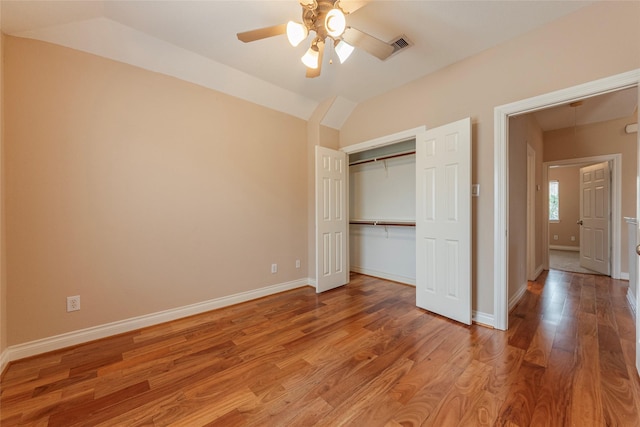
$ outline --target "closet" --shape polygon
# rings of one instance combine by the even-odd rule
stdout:
[[[351,271],[414,285],[416,281],[416,270],[415,197],[416,185],[415,138],[394,144],[355,153],[349,155],[349,255]]]

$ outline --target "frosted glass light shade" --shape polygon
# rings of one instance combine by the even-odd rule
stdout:
[[[340,41],[335,47],[335,51],[339,59],[341,64],[345,62],[354,50],[354,47],[343,41]]]
[[[340,9],[331,9],[328,13],[325,19],[325,27],[329,36],[335,37],[339,37],[344,32],[346,25],[346,20],[344,15]]]
[[[306,67],[313,69],[317,69],[319,60],[319,54],[317,50],[313,50],[313,49],[314,48],[310,47],[301,59],[301,60]]]
[[[295,47],[299,45],[303,40],[307,38],[308,34],[307,28],[302,24],[291,21],[287,23],[286,31],[287,37],[290,44]]]

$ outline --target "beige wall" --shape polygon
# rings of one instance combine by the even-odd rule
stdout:
[[[341,130],[341,147],[423,125],[431,128],[470,116],[474,124],[472,179],[481,186],[481,195],[474,204],[473,279],[473,309],[486,313],[493,313],[494,261],[493,257],[494,187],[494,107],[634,69],[640,68],[640,2],[597,2],[553,23],[370,100],[359,104]]]
[[[559,222],[549,222],[549,244],[553,246],[560,246],[579,247],[580,243],[580,226],[576,223],[580,218],[580,205],[579,166],[567,167],[550,168],[548,174],[549,181],[556,180],[559,184]],[[558,235],[558,240],[554,240],[553,235]],[[571,241],[571,236],[575,236],[575,241]]]
[[[307,252],[308,256],[307,263],[307,269],[309,277],[315,280],[316,272],[316,241],[315,218],[316,211],[315,206],[315,146],[321,146],[335,149],[339,149],[339,131],[320,124],[336,98],[330,98],[318,106],[307,123],[307,191],[309,196],[307,202],[308,215],[307,218],[308,223],[307,234],[308,245]]]
[[[509,258],[508,297],[510,298],[517,294],[521,287],[527,285],[527,150],[528,145],[535,151],[536,168],[535,185],[540,185],[542,180],[543,133],[533,114],[509,118],[509,174],[508,178],[509,186],[509,237],[508,244]],[[536,191],[535,209],[537,214],[535,220],[535,243],[534,264],[536,269],[542,265],[542,221],[540,213],[542,204],[542,191]]]
[[[638,121],[637,114],[627,118],[577,127],[575,134],[573,128],[568,128],[545,132],[544,137],[544,158],[545,162],[620,153],[622,155],[621,210],[620,221],[622,225],[620,238],[621,272],[628,272],[628,234],[624,226],[624,217],[635,217],[637,190],[636,186],[637,176],[637,134],[625,134],[624,125]],[[552,239],[549,244],[554,244]]]
[[[66,48],[32,40],[5,37],[5,111],[7,259],[9,346],[71,331],[252,290],[307,277],[307,268],[295,269],[295,259],[307,260],[307,127],[302,120],[186,82]],[[65,297],[80,294],[82,310],[66,314]],[[270,263],[278,263],[278,274],[270,274]]]

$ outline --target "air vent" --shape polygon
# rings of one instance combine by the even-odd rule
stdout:
[[[406,35],[402,35],[397,37],[388,44],[393,47],[393,51],[391,55],[386,59],[388,59],[397,54],[401,51],[405,50],[414,44],[413,42],[408,39]]]

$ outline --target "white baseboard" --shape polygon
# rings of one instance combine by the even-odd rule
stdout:
[[[0,354],[0,377],[1,377],[9,361],[8,357],[9,357],[7,348],[1,353]]]
[[[635,317],[637,314],[636,299],[632,292],[631,293],[629,289],[627,291],[626,298],[627,296],[627,301]]]
[[[409,285],[416,286],[416,279],[408,277],[397,275],[359,267],[352,265],[350,269],[353,272],[371,276],[376,277]]]
[[[629,281],[630,280],[629,273],[627,272],[620,272],[620,276],[619,279],[621,280],[625,280]]]
[[[293,281],[261,288],[228,296],[137,317],[114,322],[33,341],[8,347],[0,357],[0,373],[4,369],[5,365],[12,361],[75,345],[99,339],[190,316],[225,307],[309,285],[309,280],[305,278]]]
[[[555,245],[551,245],[550,244],[549,249],[555,250],[572,251],[580,252],[580,247],[578,246],[569,246]]]
[[[493,315],[491,314],[476,311],[472,311],[472,321],[478,324],[493,327],[495,327],[495,320]]]
[[[525,293],[527,289],[527,283],[525,282],[509,300],[508,305],[508,311],[510,312],[518,303],[521,300]]]
[[[544,270],[544,266],[542,264],[538,266],[534,272],[534,278],[530,280],[535,281]]]

